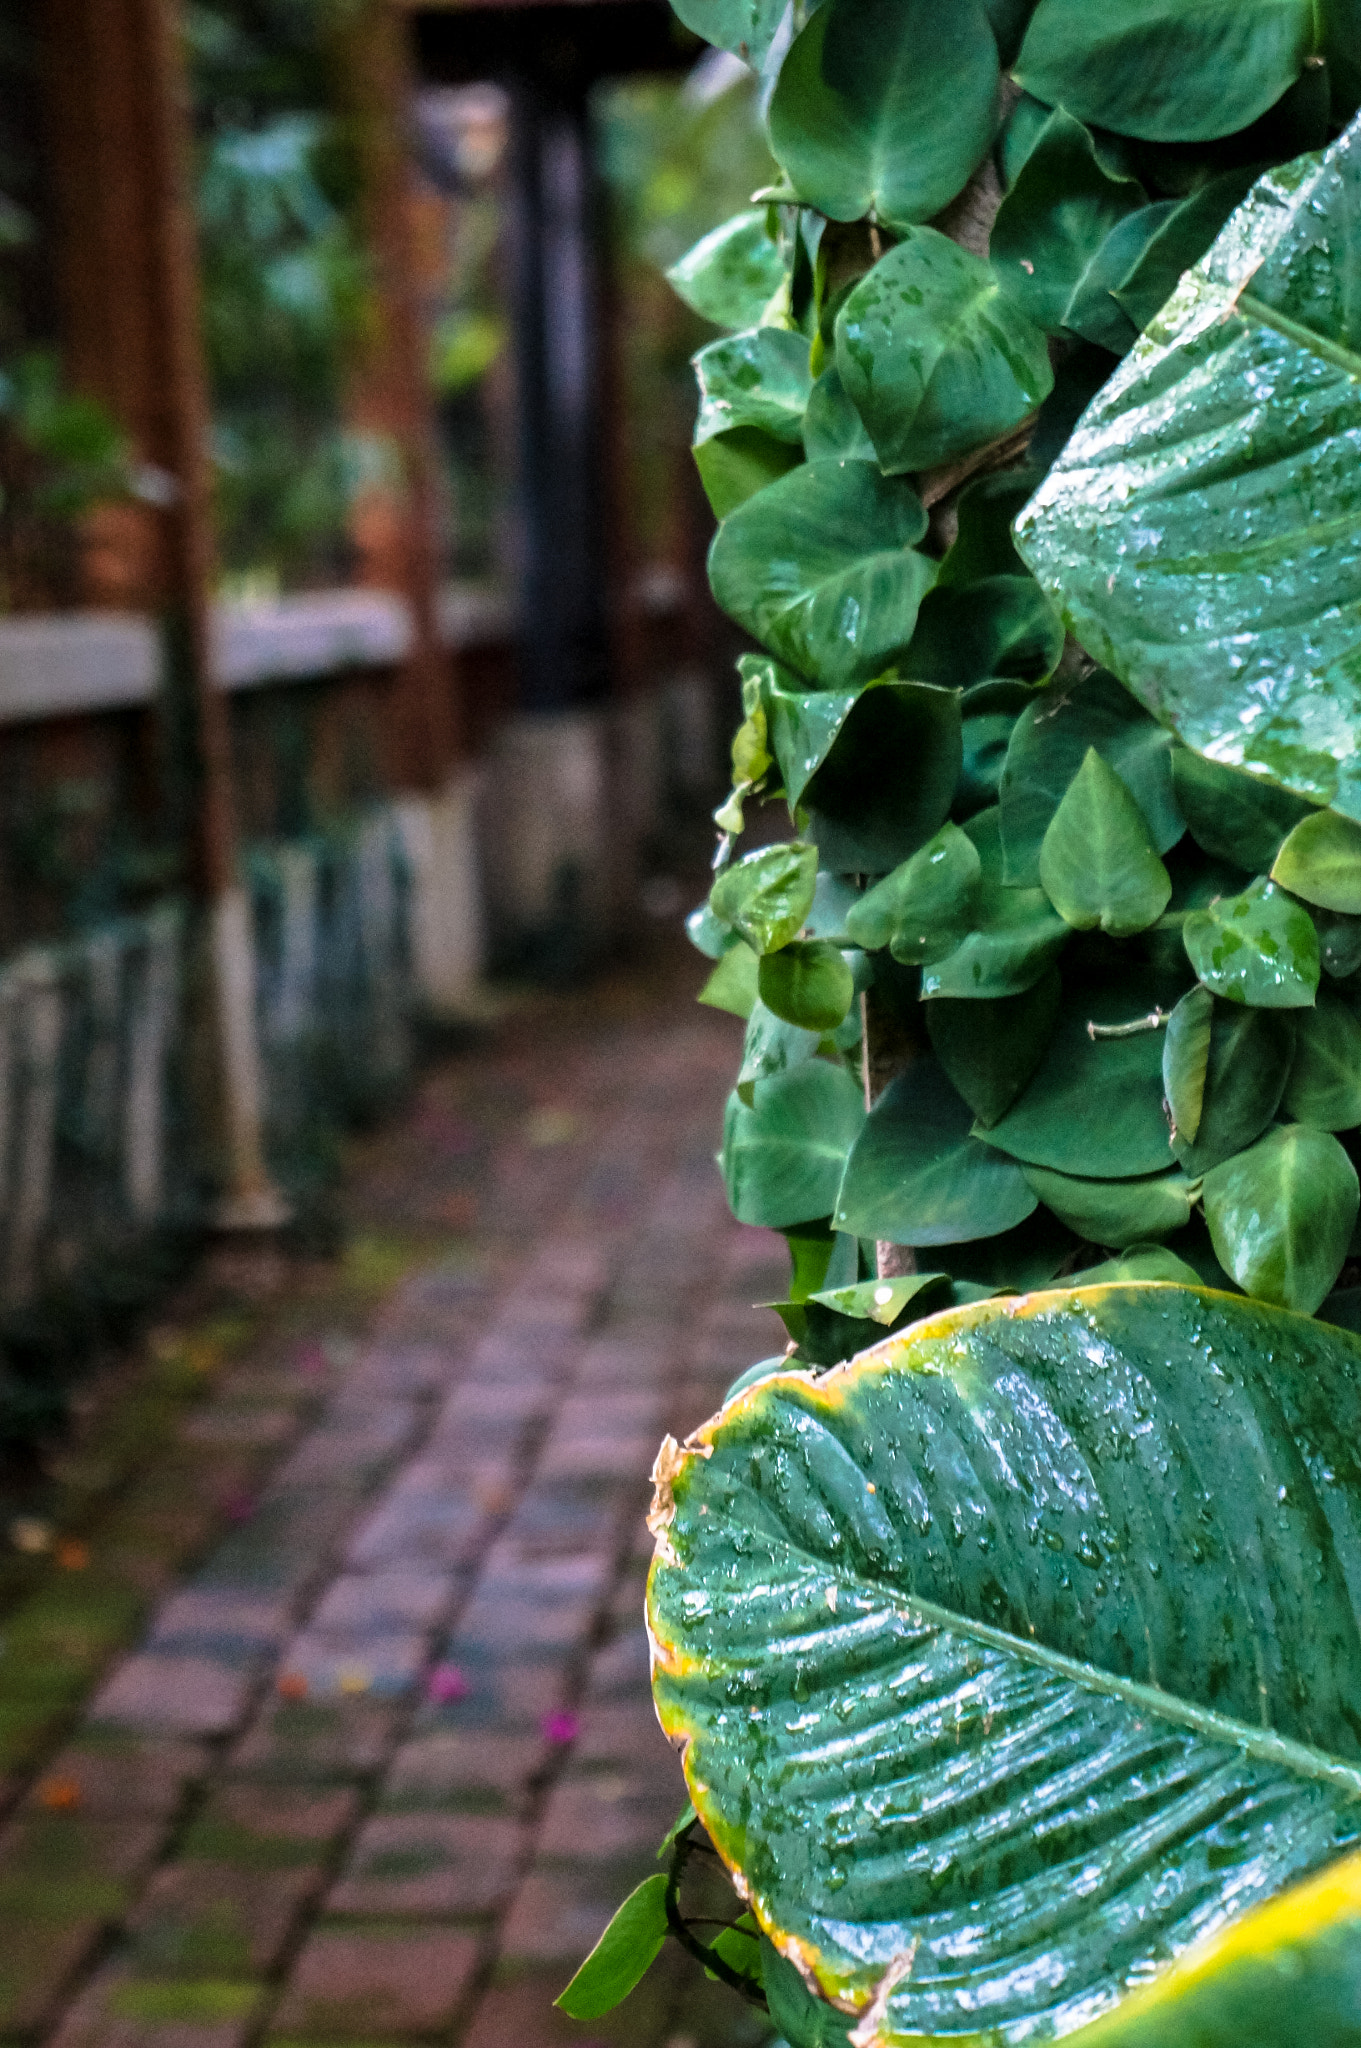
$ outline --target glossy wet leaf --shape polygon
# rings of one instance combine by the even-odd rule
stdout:
[[[910,643],[920,601],[932,579],[932,566],[913,547],[925,532],[926,518],[916,494],[901,480],[886,478],[869,462],[825,460],[805,463],[746,502],[721,525],[709,555],[710,577],[717,603],[783,661],[816,684],[831,689],[864,682],[883,672]]]
[[[1360,1831],[1356,1678],[1361,1346],[1343,1332],[1248,1301],[1183,1287],[1119,1284],[960,1309],[916,1323],[832,1376],[771,1375],[660,1462],[650,1603],[656,1700],[665,1730],[681,1742],[695,1806],[766,1931],[842,2009],[833,2030],[877,2005],[879,2042],[978,2036],[980,2011],[995,2048],[1071,2034],[1228,1916],[1245,1911],[1346,1852]],[[801,2002],[776,1991],[775,2014],[803,2026]]]
[[[1075,2048],[1241,2048],[1250,2041],[1258,2048],[1350,2048],[1361,1987],[1361,1857],[1353,1853],[1206,1939],[1112,2013],[1076,2038]]]
[[[719,960],[697,997],[700,1003],[746,1019],[750,1017],[758,996],[759,958],[750,946],[739,940]]]
[[[1267,873],[1286,838],[1303,817],[1315,815],[1304,800],[1261,779],[1207,759],[1183,747],[1175,747],[1170,755],[1174,795],[1193,839],[1206,853],[1253,873]]]
[[[796,38],[785,61],[769,108],[770,143],[800,199],[835,221],[852,221],[869,214],[893,229],[931,218],[962,189],[992,143],[999,81],[997,51],[979,0],[957,0],[947,14],[929,0],[830,0]]]
[[[891,946],[894,958],[905,963],[919,963],[952,952],[970,928],[981,875],[981,861],[972,840],[956,826],[948,823],[926,844],[860,899],[847,917],[847,932],[857,945],[873,949]]]
[[[1051,968],[1070,936],[1070,927],[1055,913],[1041,888],[1005,887],[999,811],[994,807],[969,817],[963,828],[978,849],[982,869],[973,930],[953,952],[925,968],[922,979],[922,996],[987,1000],[1019,994],[1035,985]]]
[[[801,463],[801,450],[761,428],[739,427],[713,435],[694,449],[695,463],[715,517],[722,520]]]
[[[823,1290],[811,1298],[840,1315],[888,1328],[898,1321],[907,1307],[924,1293],[935,1291],[949,1283],[949,1275],[927,1272],[887,1279],[868,1280],[848,1287]]]
[[[802,797],[822,865],[837,873],[883,874],[913,853],[939,829],[947,817],[962,758],[959,692],[925,683],[885,681],[863,690],[851,705],[824,762],[806,784]]]
[[[1064,637],[1061,623],[1035,580],[1027,575],[999,575],[964,587],[935,585],[923,598],[914,635],[903,659],[903,669],[917,679],[967,686],[988,679],[1022,679],[1031,684],[1046,680],[1062,656]]]
[[[1014,73],[1026,91],[1050,105],[1060,103],[1083,120],[1128,135],[1156,141],[1204,140],[1231,134],[1264,113],[1293,83],[1317,48],[1314,0],[1202,0],[1190,7],[1182,0],[1127,0],[1096,14],[1086,0],[1040,0],[1025,36]]]
[[[1034,1074],[1052,1034],[1061,998],[1061,978],[1052,970],[1031,988],[1018,994],[987,1001],[938,998],[925,1005],[926,1029],[937,1058],[981,1125],[991,1125],[1010,1108]]]
[[[1048,898],[1067,923],[1079,930],[1100,929],[1113,937],[1127,937],[1146,929],[1164,912],[1172,892],[1171,878],[1151,843],[1145,818],[1122,779],[1091,747],[1046,829],[1039,856],[1039,878]]]
[[[827,940],[796,941],[761,960],[758,986],[762,1002],[777,1017],[790,1024],[821,1034],[834,1031],[848,1015],[854,991],[852,972],[841,950]]]
[[[1172,1119],[1173,1135],[1187,1145],[1195,1141],[1201,1123],[1210,1061],[1215,1004],[1211,992],[1199,984],[1182,997],[1170,1013],[1163,1039],[1162,1074],[1165,1097]]]
[[[1311,1315],[1331,1290],[1346,1257],[1361,1201],[1356,1171],[1337,1138],[1299,1123],[1275,1128],[1253,1146],[1206,1174],[1202,1200],[1216,1256],[1246,1293]]]
[[[806,455],[811,460],[827,458],[865,460],[877,460],[872,442],[858,413],[845,391],[834,362],[818,378],[813,387],[803,420],[803,442]]]
[[[1101,1246],[1124,1247],[1155,1241],[1185,1226],[1191,1215],[1190,1185],[1184,1175],[1174,1171],[1145,1179],[1119,1181],[1084,1179],[1032,1166],[1025,1168],[1025,1177],[1036,1194],[1075,1234]]]
[[[1053,110],[1001,205],[990,236],[990,258],[1009,295],[1036,324],[1050,333],[1072,325],[1073,316],[1109,234],[1123,219],[1145,207],[1145,192],[1133,177],[1112,175],[1098,159],[1089,130],[1061,106]]]
[[[1214,1001],[1208,1060],[1202,1084],[1202,1108],[1193,1141],[1179,1127],[1172,1148],[1186,1173],[1198,1176],[1249,1146],[1266,1128],[1280,1105],[1294,1055],[1297,1018],[1309,1013],[1249,1008],[1232,1002]],[[1193,1039],[1185,1047],[1188,1067],[1197,1053]]]
[[[1354,744],[1361,713],[1361,568],[1355,451],[1361,432],[1361,341],[1352,282],[1361,236],[1361,128],[1359,121],[1321,159],[1305,158],[1265,177],[1097,397],[1017,523],[1018,546],[1082,643],[1194,749],[1353,815],[1361,815],[1361,757]]]
[[[1081,680],[1052,685],[1017,718],[999,790],[1007,881],[1032,885],[1039,880],[1039,853],[1048,826],[1091,747],[1119,775],[1143,813],[1155,849],[1160,856],[1179,840],[1185,827],[1171,786],[1171,736],[1157,726],[1112,676],[1098,671]]]
[[[1353,1007],[1339,996],[1321,993],[1316,1008],[1301,1013],[1297,1021],[1295,1054],[1282,1100],[1283,1111],[1293,1120],[1327,1131],[1348,1130],[1361,1125],[1361,1020]]]
[[[1330,910],[1354,915],[1361,912],[1361,824],[1331,811],[1314,811],[1299,821],[1280,848],[1271,871],[1273,879],[1308,902]]]
[[[1018,1168],[971,1133],[972,1114],[934,1059],[918,1058],[889,1085],[870,1113],[848,1157],[834,1215],[836,1226],[859,1236],[915,1246],[948,1245],[996,1235],[1022,1221],[1036,1206],[1036,1199]]]
[[[1014,1106],[987,1130],[989,1141],[1024,1163],[1083,1178],[1131,1179],[1157,1173],[1172,1164],[1168,1127],[1162,1111],[1161,1032],[1149,1030],[1118,1038],[1091,1038],[1087,1024],[1112,1025],[1130,1022],[1140,1014],[1142,992],[1136,983],[1112,981],[1094,989],[1066,988],[1055,1029],[1035,1076]]]
[[[756,953],[774,952],[794,938],[803,925],[814,900],[818,862],[815,848],[801,841],[791,841],[754,852],[724,869],[713,885],[709,902],[716,917],[738,932]]]
[[[750,1011],[744,1043],[742,1063],[736,1085],[738,1095],[747,1107],[752,1107],[754,1083],[786,1071],[814,1057],[819,1047],[821,1034],[817,1029],[802,1029],[772,1012],[758,995]],[[759,990],[760,965],[758,962],[757,985]]]
[[[1183,929],[1186,952],[1199,978],[1211,991],[1228,999],[1261,1007],[1294,1008],[1312,1005],[1318,985],[1320,968],[1317,934],[1310,915],[1278,885],[1261,876],[1238,894],[1219,898],[1206,909],[1187,914]]]
[[[759,429],[784,442],[801,446],[803,418],[812,388],[806,337],[773,327],[757,327],[709,344],[692,358],[701,400],[693,438],[697,446],[728,430],[742,427]]]
[[[756,1082],[750,1108],[734,1092],[727,1104],[720,1161],[733,1214],[741,1222],[781,1229],[831,1214],[847,1154],[864,1120],[863,1093],[844,1067],[816,1058],[784,1074]]]
[[[669,283],[687,305],[717,326],[738,330],[755,326],[786,277],[785,263],[767,229],[767,209],[744,211],[708,233],[666,273]]]
[[[1315,922],[1319,936],[1321,960],[1324,971],[1335,979],[1347,979],[1361,968],[1361,918],[1338,913],[1315,913]]]
[[[612,2010],[633,1990],[659,1954],[667,1933],[665,1902],[667,1875],[660,1871],[642,1881],[617,1910],[598,1942],[554,2004],[571,2018],[580,2021],[595,2019]]]
[[[991,265],[931,228],[916,228],[880,259],[849,295],[836,320],[836,363],[844,386],[866,426],[883,468],[893,474],[935,466],[1002,437],[1038,407],[1053,385],[1043,332],[1007,298]]]
[[[726,925],[716,919],[707,900],[685,919],[686,934],[693,946],[705,957],[714,961],[720,960],[738,941],[735,933]]]

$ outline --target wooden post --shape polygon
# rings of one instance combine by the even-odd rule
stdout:
[[[351,389],[348,410],[351,425],[382,440],[394,456],[394,474],[363,494],[352,523],[362,584],[400,593],[408,604],[414,638],[394,691],[401,787],[396,806],[412,876],[413,951],[424,1003],[436,1017],[457,1018],[476,1008],[482,944],[475,841],[475,785],[461,730],[453,657],[439,628],[442,579],[440,479],[415,183],[408,139],[415,101],[410,18],[394,0],[365,0],[336,38],[337,99],[348,116],[360,170],[366,245],[374,275],[372,324]]]
[[[203,979],[210,996],[196,1022],[211,1096],[209,1121],[218,1138],[219,1223],[228,1228],[275,1225],[287,1214],[264,1166],[261,1074],[254,1016],[254,962],[249,899],[237,876],[230,735],[226,698],[214,685],[210,606],[214,572],[208,402],[200,329],[196,244],[191,201],[188,86],[177,0],[44,0],[64,360],[74,385],[105,400],[132,436],[138,456],[164,477],[160,503],[121,508],[98,527],[87,592],[93,600],[157,612],[165,623],[167,733],[179,726],[187,793],[182,820],[195,892],[203,908]]]

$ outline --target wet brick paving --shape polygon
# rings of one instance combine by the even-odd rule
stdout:
[[[729,1220],[712,1156],[738,1044],[734,1020],[691,1008],[674,975],[534,1004],[485,1043],[432,1067],[401,1118],[356,1150],[345,1194],[357,1242],[413,1242],[357,1327],[331,1327],[325,1295],[269,1313],[241,1355],[181,1417],[135,1491],[141,1517],[95,1524],[87,1585],[143,1588],[141,1631],[110,1657],[58,1750],[19,1746],[0,1843],[0,2043],[65,2048],[394,2048],[413,2041],[490,2048],[625,2042],[632,2048],[749,2048],[768,2030],[677,1954],[610,2018],[581,2027],[552,2012],[551,2001],[620,1898],[647,1872],[684,1795],[677,1764],[652,1717],[641,1616],[648,1467],[663,1431],[683,1432],[713,1410],[731,1377],[776,1343],[777,1325],[750,1305],[781,1289],[784,1247]],[[155,1530],[187,1519],[178,1569],[154,1568]],[[192,1495],[214,1489],[221,1511],[195,1557]]]

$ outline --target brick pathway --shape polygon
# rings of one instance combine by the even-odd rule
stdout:
[[[357,1335],[279,1308],[288,1343],[260,1339],[180,1421],[161,1463],[139,1482],[143,1530],[166,1472],[255,1476],[193,1568],[161,1585],[139,1640],[110,1665],[66,1744],[12,1779],[16,1802],[0,1836],[0,2041],[66,2048],[387,2048],[419,2040],[482,2048],[626,2042],[633,2048],[747,2048],[767,2031],[683,1961],[662,1969],[611,2019],[580,2028],[551,2012],[550,2001],[626,1890],[645,1874],[684,1793],[651,1711],[640,1609],[650,1545],[641,1519],[656,1442],[709,1414],[731,1377],[776,1342],[776,1325],[749,1305],[781,1287],[783,1246],[729,1222],[712,1156],[737,1047],[734,1021],[688,1007],[690,968],[656,991],[621,980],[584,998],[534,1004],[487,1045],[437,1066],[402,1121],[359,1148],[346,1199],[359,1237],[404,1229],[423,1242]],[[118,1569],[94,1557],[110,1596],[139,1577],[137,1538],[125,1536]]]

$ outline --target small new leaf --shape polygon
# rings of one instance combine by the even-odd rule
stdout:
[[[816,848],[794,841],[758,851],[723,871],[714,884],[710,900],[715,916],[736,930],[759,955],[774,952],[791,941],[803,925],[813,904],[818,863]]]
[[[1043,836],[1039,864],[1041,884],[1056,909],[1075,930],[1100,929],[1112,936],[1125,937],[1146,929],[1161,915],[1171,897],[1171,880],[1150,839],[1143,814],[1119,776],[1091,746]]]
[[[660,1871],[644,1880],[618,1909],[596,1945],[555,2002],[556,2007],[577,2021],[593,2020],[612,2010],[637,1986],[659,1953],[667,1933],[665,1901],[668,1878]]]
[[[913,965],[943,957],[961,943],[970,928],[982,871],[979,853],[967,834],[949,822],[930,841],[860,899],[846,918],[847,934],[858,945],[872,950],[889,945],[895,959]]]
[[[848,1015],[854,991],[853,974],[840,948],[825,940],[796,941],[766,956],[761,963],[758,983],[762,1004],[779,1019],[806,1032],[824,1033],[834,1031]]]

